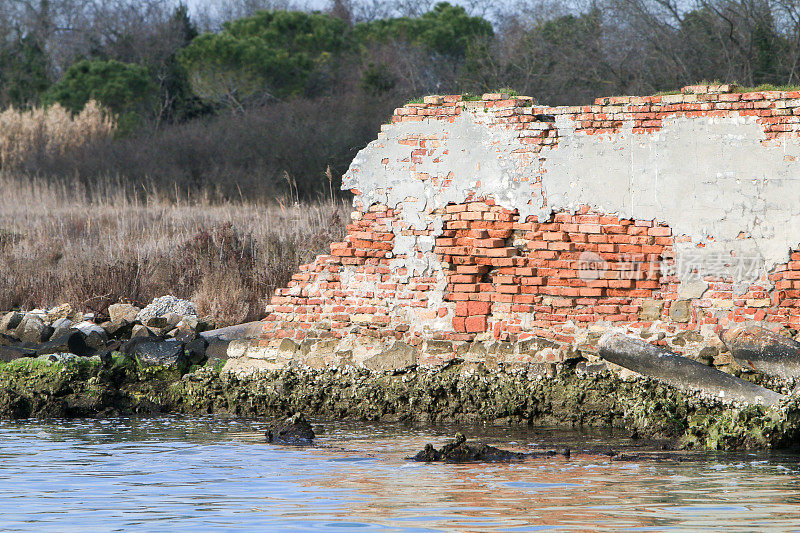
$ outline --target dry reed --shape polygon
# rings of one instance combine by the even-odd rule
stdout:
[[[89,190],[74,182],[54,182],[0,172],[0,309],[41,307],[66,302],[102,314],[109,304],[125,299],[141,305],[165,293],[196,300],[201,311],[208,314],[219,324],[229,324],[262,318],[264,306],[276,286],[284,286],[298,265],[327,250],[330,242],[342,239],[350,208],[341,201],[323,201],[300,204],[290,201],[210,203],[202,192],[191,198],[177,192],[168,200],[169,192],[147,189],[148,194],[133,194],[111,179]]]
[[[58,104],[48,107],[35,107],[29,110],[18,110],[13,107],[0,112],[0,167],[7,170],[18,166],[33,154],[56,156],[63,155],[81,146],[105,140],[110,140],[115,130],[115,123],[110,113],[94,100],[90,100],[80,113],[74,115]]]

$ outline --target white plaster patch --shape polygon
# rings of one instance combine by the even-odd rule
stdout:
[[[696,264],[700,274],[715,274],[722,258],[730,259],[732,251],[738,258],[757,259],[757,272],[749,272],[735,259],[724,271],[739,281],[754,281],[775,265],[787,261],[789,249],[800,244],[800,168],[791,158],[800,156],[800,147],[796,139],[784,139],[781,145],[764,146],[765,132],[754,118],[737,116],[728,118],[676,118],[664,120],[662,130],[654,135],[632,134],[630,122],[616,135],[594,135],[570,134],[572,120],[558,120],[561,138],[557,148],[543,153],[543,184],[549,207],[555,210],[575,210],[581,205],[588,205],[600,212],[638,219],[653,219],[668,224],[676,235],[689,235],[693,242],[676,246],[679,262]],[[677,274],[684,280],[690,272],[679,270]],[[705,248],[697,248],[696,243],[705,243]],[[751,238],[740,238],[743,233]]]
[[[520,132],[493,122],[493,115],[480,110],[466,110],[451,123],[435,119],[398,123],[386,129],[384,137],[371,143],[357,155],[343,179],[343,188],[363,191],[358,200],[366,206],[378,203],[401,208],[402,218],[409,228],[424,229],[434,220],[433,238],[441,233],[441,217],[430,218],[430,212],[451,203],[461,203],[471,194],[492,198],[504,208],[519,210],[521,221],[533,214],[546,221],[553,211],[574,210],[585,204],[599,212],[669,224],[675,235],[689,235],[693,242],[676,244],[677,265],[693,264],[695,268],[675,273],[683,280],[699,275],[731,275],[742,288],[788,258],[788,251],[800,242],[800,144],[793,137],[766,146],[764,130],[753,117],[664,118],[662,130],[651,134],[633,134],[631,122],[626,122],[617,134],[591,135],[575,132],[573,119],[557,115],[558,145],[544,151],[524,166],[514,152],[524,146],[519,141]],[[438,270],[430,239],[400,238],[396,232],[393,254],[409,256],[393,263],[420,272]],[[398,142],[413,137],[442,143],[414,166],[411,152],[418,148]],[[453,179],[449,187],[433,187],[431,177]],[[416,173],[428,173],[431,178],[418,180]],[[534,186],[541,175],[542,192]],[[422,258],[416,257],[415,250],[423,252]]]

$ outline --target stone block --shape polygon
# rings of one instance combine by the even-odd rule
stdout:
[[[686,323],[691,320],[691,301],[687,300],[675,300],[670,304],[669,315],[671,320],[675,322]]]
[[[401,341],[396,341],[390,348],[376,355],[365,360],[363,364],[368,369],[374,371],[387,371],[404,369],[416,364],[417,349]]]

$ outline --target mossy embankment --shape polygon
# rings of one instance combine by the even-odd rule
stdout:
[[[624,380],[608,372],[585,376],[568,367],[551,378],[525,371],[490,370],[481,364],[457,363],[438,369],[417,368],[397,373],[374,373],[364,370],[317,370],[305,368],[288,368],[241,377],[210,366],[179,370],[141,366],[133,359],[117,356],[103,362],[87,358],[65,363],[26,359],[0,364],[0,416],[7,418],[46,417],[81,417],[163,413],[212,413],[245,417],[282,416],[296,412],[324,418],[399,421],[414,423],[479,423],[573,427],[622,427],[635,438],[671,439],[678,447],[724,449],[787,448],[800,440],[800,408],[794,401],[779,411],[756,406],[736,408],[690,395],[651,380]]]

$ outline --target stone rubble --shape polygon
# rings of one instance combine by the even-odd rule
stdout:
[[[68,362],[78,358],[100,357],[107,358],[116,352],[147,365],[169,368],[187,368],[191,365],[205,362],[209,341],[199,335],[213,326],[199,318],[193,303],[170,296],[164,296],[156,299],[143,309],[128,303],[112,304],[108,310],[108,320],[98,324],[94,313],[79,313],[68,302],[46,310],[38,309],[26,312],[11,311],[0,316],[0,361],[7,362],[22,358],[44,358],[51,361]],[[216,360],[225,359],[225,351],[217,348],[214,354]]]

